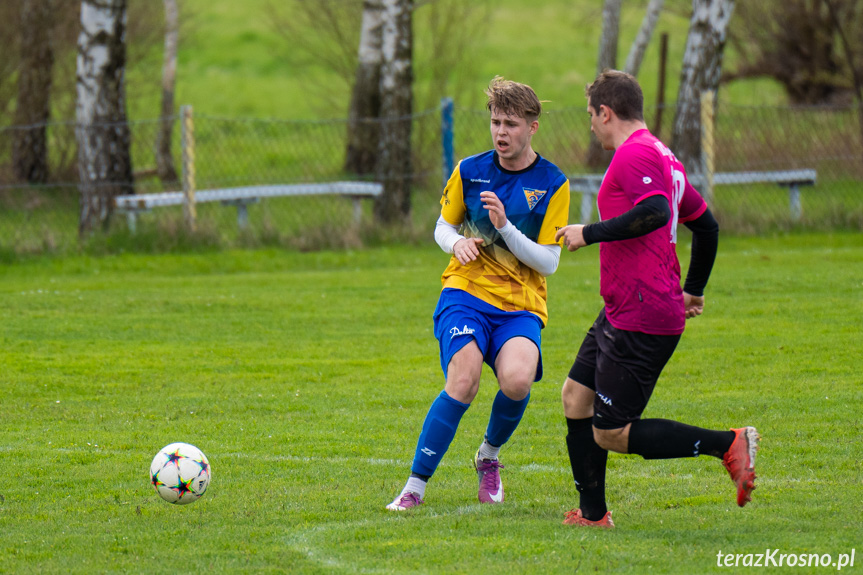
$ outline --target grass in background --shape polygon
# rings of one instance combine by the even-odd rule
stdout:
[[[43,258],[5,267],[0,285],[0,382],[0,467],[0,567],[3,572],[101,572],[286,571],[306,573],[407,572],[571,573],[577,570],[690,573],[716,571],[716,552],[848,553],[861,541],[860,380],[859,325],[862,312],[861,235],[802,235],[722,240],[705,314],[691,323],[645,414],[716,428],[752,424],[764,434],[753,503],[738,510],[733,487],[720,463],[712,459],[645,462],[636,456],[610,456],[609,501],[619,528],[611,532],[564,528],[559,522],[577,500],[566,458],[558,390],[583,334],[599,310],[597,252],[591,248],[563,256],[561,268],[549,281],[551,322],[543,334],[546,378],[535,387],[525,420],[502,455],[508,503],[495,507],[476,504],[476,479],[469,462],[483,433],[495,385],[486,370],[478,397],[427,492],[427,506],[396,516],[382,509],[405,482],[421,420],[443,383],[430,321],[446,257],[435,247],[389,248],[338,253],[230,252],[180,255]],[[156,450],[175,440],[201,446],[214,466],[213,482],[203,500],[184,508],[163,503],[148,484],[148,465]]]
[[[350,95],[344,79],[289,44],[276,30],[273,15],[286,16],[291,4],[262,0],[251,0],[241,3],[219,0],[188,0],[183,6],[176,97],[177,104],[193,104],[200,113],[219,116],[297,119],[345,118]],[[602,18],[601,5],[589,0],[548,0],[531,4],[516,0],[504,0],[476,6],[479,18],[466,29],[452,29],[446,33],[471,35],[472,47],[446,77],[446,92],[439,95],[459,96],[457,104],[474,108],[484,105],[483,90],[493,76],[500,75],[531,84],[552,107],[581,106],[584,86],[595,74]],[[691,2],[668,2],[643,61],[640,76],[648,105],[655,103],[659,63],[659,37],[664,32],[669,34],[669,47],[666,96],[671,103],[676,99],[681,63],[687,35]],[[153,118],[158,112],[158,72],[162,62],[153,56],[142,62],[142,70],[131,71],[129,100],[132,118]],[[416,15],[415,91],[424,97],[432,91],[427,84],[437,76],[425,55],[433,47],[428,20],[429,6],[420,6]],[[729,90],[733,101],[752,105],[784,103],[785,97],[775,82],[736,81]],[[621,68],[643,19],[646,1],[624,3],[618,57]],[[726,62],[734,62],[733,47],[728,46]]]
[[[273,14],[288,18],[292,4],[258,0],[243,3],[191,0],[183,4],[176,104],[194,106],[198,189],[265,183],[331,180],[354,177],[343,172],[345,117],[350,94],[344,78],[289,45],[276,28]],[[535,6],[514,0],[477,5],[471,21],[458,23],[469,30],[471,48],[448,69],[431,56],[442,32],[433,37],[432,3],[416,9],[415,102],[417,111],[428,110],[413,126],[415,223],[426,238],[425,224],[434,220],[440,189],[440,127],[435,94],[456,96],[456,160],[490,147],[483,91],[492,75],[500,74],[532,84],[546,102],[543,126],[535,141],[538,150],[571,174],[587,170],[582,164],[590,132],[584,111],[583,85],[593,77],[602,16],[600,7],[589,1],[547,0]],[[262,245],[334,247],[340,243],[287,235],[305,222],[295,220],[270,201],[263,202],[252,232],[238,241],[231,210],[201,208],[214,219],[203,222],[204,237],[183,238],[170,212],[154,228],[136,247],[121,218],[111,226],[118,235],[80,244],[77,239],[77,201],[73,124],[51,126],[53,176],[65,185],[58,193],[44,186],[9,189],[0,193],[0,218],[0,261],[33,254],[100,253],[113,244],[132,251],[149,251],[159,245],[174,250],[189,246],[255,247]],[[127,91],[132,130],[133,167],[140,173],[156,168],[153,154],[159,105],[161,50],[132,46]],[[664,31],[670,34],[667,97],[673,104],[688,24],[689,3],[668,2],[642,65],[641,77],[648,110],[654,105],[658,64],[658,38]],[[859,227],[859,210],[848,209],[851,184],[836,180],[836,199],[822,191],[828,180],[819,167],[819,208],[806,213],[828,213],[830,220],[805,219],[802,227]],[[721,149],[733,150],[742,162],[764,162],[772,146],[803,142],[800,153],[805,159],[819,140],[808,138],[809,123],[777,144],[756,141],[756,148],[747,146],[762,130],[734,133],[730,144]],[[749,94],[745,83],[735,82],[721,101],[747,104],[780,103],[783,98],[762,79]],[[619,58],[622,62],[641,22],[646,1],[626,3],[621,26]],[[743,201],[729,209],[748,231],[770,210],[750,207]],[[135,183],[138,193],[180,189],[179,183],[162,184],[157,178],[140,175]],[[181,169],[179,123],[173,133],[175,167]],[[672,113],[665,114],[664,138],[669,137]],[[378,234],[371,226],[357,235],[361,239]],[[776,228],[798,228],[780,218]],[[843,158],[843,152],[828,153],[828,157]],[[725,62],[735,59],[731,46]],[[210,229],[227,220],[224,229]],[[447,33],[465,33],[457,27]]]

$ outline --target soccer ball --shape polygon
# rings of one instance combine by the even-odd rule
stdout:
[[[209,484],[212,472],[208,460],[201,450],[194,446],[186,443],[172,443],[161,449],[153,459],[150,468],[151,483],[162,498],[171,503],[181,505],[187,504],[197,501],[205,492]]]

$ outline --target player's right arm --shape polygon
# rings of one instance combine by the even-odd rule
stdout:
[[[606,178],[613,179],[631,206],[628,210],[613,217],[581,227],[572,226],[559,232],[558,237],[562,237],[569,251],[574,251],[579,248],[596,243],[626,240],[644,236],[665,226],[673,216],[667,191],[662,188],[665,180],[662,161],[658,151],[651,147],[639,145],[621,147],[616,151],[614,161]]]
[[[645,235],[663,227],[671,217],[671,210],[665,197],[661,195],[653,195],[645,198],[629,210],[619,216],[606,220],[585,225],[575,224],[559,230],[556,237],[564,239],[564,245],[570,251],[596,243],[631,239]]]
[[[582,231],[586,245],[600,242],[617,241],[636,238],[645,235],[663,227],[667,224],[672,214],[666,198],[661,195],[653,195],[645,198],[638,203],[631,209],[617,217],[586,225]]]
[[[436,224],[434,235],[436,241],[443,251],[454,255],[459,262],[463,265],[475,260],[479,254],[479,246],[484,241],[480,238],[466,238],[458,232],[459,228],[464,220],[466,210],[460,171],[461,161],[456,167],[447,183],[440,201],[442,207],[440,216]]]
[[[463,266],[470,261],[474,261],[479,256],[479,247],[483,242],[483,238],[466,238],[458,233],[458,227],[447,222],[445,218],[441,215],[436,223],[434,236],[437,243],[446,253],[453,254]]]

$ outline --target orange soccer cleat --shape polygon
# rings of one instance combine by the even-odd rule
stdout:
[[[755,488],[754,482],[756,478],[754,470],[755,458],[760,437],[754,426],[731,430],[735,433],[735,439],[727,452],[723,456],[722,461],[737,489],[737,504],[742,507],[751,500],[751,493]]]

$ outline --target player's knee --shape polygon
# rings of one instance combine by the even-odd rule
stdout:
[[[608,433],[608,430],[599,429],[594,426],[593,431],[594,439],[597,445],[603,449],[610,450],[611,438]]]
[[[572,386],[570,384],[572,380],[567,380],[562,387],[561,394],[561,399],[565,412],[569,412],[577,408],[578,404],[577,397],[573,392]]]
[[[564,381],[561,391],[561,399],[564,405],[572,405],[578,401],[577,389],[578,383],[569,378]]]
[[[519,401],[527,397],[531,389],[533,381],[533,377],[521,377],[517,378],[499,379],[501,391],[510,399],[515,401]]]
[[[561,396],[564,412],[566,417],[572,419],[584,419],[594,416],[593,401],[594,392],[581,384],[568,377],[562,387]]]
[[[625,428],[611,429],[602,429],[595,427],[593,429],[594,440],[599,447],[606,450],[621,453],[627,453],[627,447],[624,443],[625,437]]]
[[[511,399],[518,401],[525,398],[529,393],[532,387],[536,373],[535,367],[532,368],[522,365],[511,364],[507,366],[499,368],[497,374],[500,387],[504,394]]]
[[[479,380],[472,377],[468,374],[463,374],[459,375],[452,375],[446,379],[445,392],[452,398],[463,403],[471,403],[478,392]]]

